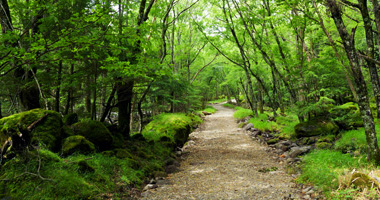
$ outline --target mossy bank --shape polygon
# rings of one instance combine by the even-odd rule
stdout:
[[[12,139],[12,134],[19,136],[18,132],[42,118],[32,131],[32,141],[16,151],[11,148],[2,151],[2,162],[0,170],[0,198],[14,199],[124,199],[132,197],[149,179],[155,176],[166,176],[165,167],[169,160],[175,159],[175,147],[183,145],[188,136],[197,125],[202,122],[201,118],[192,114],[163,114],[158,116],[144,129],[143,134],[135,134],[125,140],[112,128],[108,129],[105,127],[113,127],[99,122],[84,119],[64,124],[62,118],[57,112],[38,109],[7,117],[0,120],[1,142]],[[162,137],[168,137],[168,142],[162,142]]]

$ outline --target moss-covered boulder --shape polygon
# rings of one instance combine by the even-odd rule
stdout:
[[[74,133],[74,134],[83,136],[95,145],[95,146],[98,150],[103,151],[108,150],[112,148],[113,140],[112,134],[110,132],[105,126],[104,124],[98,121],[90,120],[83,120],[83,121],[73,124],[72,126]]]
[[[72,114],[68,114],[64,116],[63,120],[65,125],[70,126],[78,122],[79,121],[78,114],[76,113],[70,113]]]
[[[297,124],[294,128],[295,130],[295,134],[297,138],[306,137],[308,137],[322,135],[336,134],[338,132],[339,128],[334,122],[326,120],[322,120],[320,121],[309,121]]]
[[[95,151],[95,147],[93,143],[89,141],[84,137],[79,135],[75,135],[77,136],[71,136],[65,139],[62,146],[62,154],[65,156],[70,155],[77,152],[77,153],[86,154],[94,153]]]
[[[115,152],[115,156],[120,159],[130,158],[134,157],[132,155],[128,150],[124,149],[115,149],[114,152]]]
[[[377,188],[379,187],[379,183],[377,181],[370,177],[366,174],[358,172],[356,172],[352,174],[350,182],[356,187],[359,188],[363,189],[366,188],[370,189],[371,188]]]
[[[54,111],[45,110],[41,109],[34,109],[29,111],[24,112],[13,115],[0,119],[0,144],[2,145],[8,140],[13,137],[18,136],[23,133],[25,134],[21,137],[28,137],[33,145],[37,145],[40,144],[53,151],[59,151],[62,138],[62,128],[63,124],[61,115]],[[28,136],[25,135],[27,128],[34,123],[36,124]]]
[[[335,107],[329,110],[330,114],[330,118],[342,129],[348,130],[353,129],[357,127],[362,127],[363,123],[358,106],[354,103],[352,102],[348,102],[348,103],[338,106]]]

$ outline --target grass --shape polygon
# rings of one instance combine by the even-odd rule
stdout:
[[[241,120],[249,116],[253,116],[253,114],[252,110],[248,109],[245,109],[240,107],[236,107],[234,108],[238,110],[236,111],[235,112],[233,116],[238,120]]]
[[[342,154],[341,152],[328,150],[317,150],[303,157],[303,162],[301,167],[302,173],[298,179],[299,182],[304,183],[311,183],[321,189],[327,193],[332,191],[338,189],[339,185],[339,176],[344,175],[345,172],[353,169],[357,169],[362,167],[366,167],[369,165],[364,159],[354,158],[347,154]]]
[[[366,138],[364,128],[358,128],[360,129],[347,131],[343,133],[341,138],[337,141],[336,142],[334,146],[334,149],[345,153],[347,152],[351,152],[358,151],[361,153],[366,153],[367,147],[366,149],[367,145]],[[377,140],[380,141],[380,126],[378,123],[376,127],[377,136]]]
[[[155,171],[163,170],[164,161],[170,156],[170,150],[166,147],[156,144],[150,144],[144,141],[134,141],[127,145],[133,157],[130,158],[120,159],[114,156],[106,156],[100,153],[89,155],[76,154],[65,158],[62,158],[57,154],[45,149],[30,151],[7,162],[0,168],[0,198],[23,199],[92,199],[103,199],[103,195],[112,194],[112,198],[119,199],[127,198],[128,192],[120,192],[132,186],[139,186]],[[41,159],[41,166],[38,160]]]
[[[234,109],[236,106],[228,103],[223,104],[224,107],[226,107]]]
[[[218,110],[211,106],[206,106],[206,107],[203,111],[213,114],[214,113]]]
[[[227,101],[227,97],[219,99],[216,100],[213,100],[208,102],[209,104],[218,103],[226,102]]]

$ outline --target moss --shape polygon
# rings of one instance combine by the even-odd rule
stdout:
[[[89,141],[84,137],[79,135],[75,136],[71,136],[65,139],[62,146],[62,154],[66,156],[69,155],[70,155],[76,152],[84,154],[88,154],[93,153],[95,152],[95,148],[94,144]]]
[[[308,137],[322,135],[326,135],[335,134],[338,132],[339,128],[334,122],[325,120],[327,121],[309,121],[297,124],[294,128],[295,130],[295,135],[297,138],[304,137]]]
[[[275,138],[268,140],[267,143],[268,144],[271,145],[269,144],[274,144],[278,142],[279,140],[279,138]]]
[[[0,119],[0,144],[4,144],[5,140],[6,140],[13,135],[17,134],[18,136],[20,133],[20,129],[25,130],[33,123],[37,121],[46,115],[47,115],[33,130],[30,137],[32,144],[36,145],[41,144],[47,148],[54,151],[59,151],[62,137],[62,124],[63,126],[62,118],[60,114],[54,111],[50,111],[41,109],[34,109],[29,111],[24,112]]]
[[[351,178],[350,183],[352,183],[355,187],[363,189],[366,188],[377,188],[379,187],[379,183],[378,182],[367,175],[363,173],[358,172],[354,172],[356,173],[353,173]]]
[[[333,145],[331,143],[325,142],[317,142],[316,144],[316,148],[319,149],[327,149],[331,147]]]
[[[98,121],[90,120],[84,120],[82,121],[77,123],[72,126],[75,134],[84,136],[87,139],[94,144],[97,149],[101,151],[107,150],[111,149],[113,142],[113,138],[110,132],[105,126],[104,124]]]
[[[65,125],[70,126],[78,122],[79,121],[78,114],[76,113],[70,113],[72,114],[65,115],[63,119],[63,121]]]
[[[329,110],[330,114],[330,118],[342,129],[348,130],[353,129],[357,127],[362,127],[363,125],[363,121],[360,115],[360,111],[357,105],[358,104],[356,104],[352,102],[348,102],[348,103],[338,106],[335,107]]]
[[[187,140],[189,135],[195,126],[202,122],[201,118],[199,116],[192,114],[187,114],[177,113],[173,114],[169,113],[167,114],[163,114],[156,116],[154,120],[147,125],[144,129],[142,133],[144,137],[148,140],[152,140],[158,142],[164,137],[169,138],[169,140],[165,139],[165,141],[160,142],[175,142],[177,146],[183,146]]]
[[[127,158],[131,158],[133,157],[132,155],[128,150],[124,149],[115,149],[114,151],[117,158],[123,159]]]
[[[79,172],[84,173],[91,173],[95,172],[95,169],[91,166],[84,160],[82,160],[78,162],[79,169],[78,167]]]

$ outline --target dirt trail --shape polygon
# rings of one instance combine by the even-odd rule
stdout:
[[[219,104],[213,106],[219,110],[214,114],[206,117],[205,123],[197,130],[190,135],[190,140],[189,145],[184,147],[184,153],[186,153],[186,158],[181,162],[181,166],[179,172],[169,175],[164,182],[165,184],[159,183],[157,188],[144,193],[143,199],[160,199],[164,200],[173,199],[248,199],[252,200],[261,199],[283,199],[294,192],[291,181],[292,178],[284,172],[283,166],[274,161],[273,154],[266,152],[266,147],[254,141],[243,131],[238,128],[233,118],[233,110],[224,107]],[[258,172],[262,168],[272,169],[277,168],[277,171],[267,172]]]

